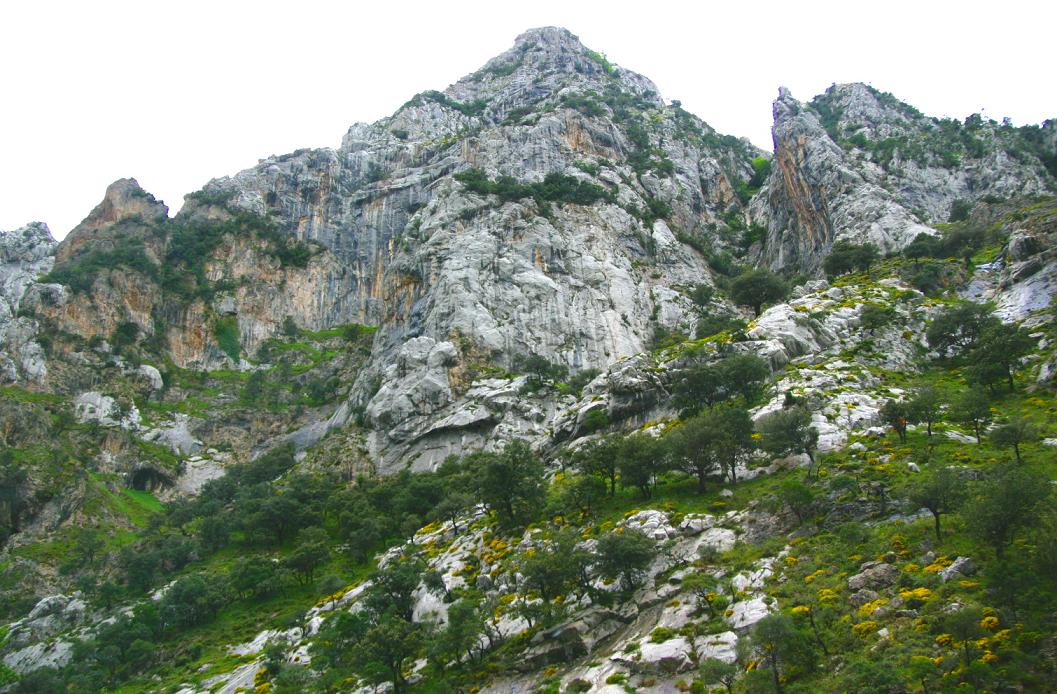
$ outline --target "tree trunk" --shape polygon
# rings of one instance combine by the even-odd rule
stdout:
[[[940,513],[935,511],[931,511],[934,518],[934,527],[937,540],[938,542],[941,538]]]
[[[767,657],[771,668],[776,694],[784,694],[784,690],[782,686],[777,665],[777,658],[772,654]]]

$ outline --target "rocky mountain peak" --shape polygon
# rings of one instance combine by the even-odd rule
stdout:
[[[524,50],[537,47],[541,50],[557,53],[569,52],[576,53],[583,53],[587,51],[586,47],[581,43],[578,37],[567,29],[560,27],[549,26],[528,29],[515,39],[515,49]]]
[[[774,120],[776,124],[794,117],[800,113],[801,109],[801,104],[787,87],[781,86],[779,89],[779,94],[773,103],[772,111]]]
[[[0,263],[24,263],[38,261],[50,255],[56,244],[55,240],[46,224],[41,222],[32,222],[18,229],[10,231],[0,230]]]
[[[123,178],[115,181],[108,186],[103,199],[89,214],[59,245],[56,251],[56,258],[60,262],[68,258],[90,238],[94,237],[98,231],[122,221],[137,218],[147,221],[156,221],[165,218],[168,214],[168,207],[142,188],[134,178]]]

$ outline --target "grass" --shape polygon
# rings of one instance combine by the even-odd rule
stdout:
[[[29,390],[18,386],[9,385],[0,387],[0,394],[3,398],[27,404],[50,404],[55,405],[65,403],[68,399],[61,395],[53,393]]]
[[[123,488],[120,492],[138,506],[151,513],[156,513],[164,510],[164,504],[160,501],[152,494],[146,491]]]

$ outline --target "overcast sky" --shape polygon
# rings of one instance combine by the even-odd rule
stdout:
[[[11,0],[0,9],[0,229],[13,229],[33,220],[45,221],[60,239],[98,203],[108,183],[131,176],[177,211],[184,197],[212,178],[233,173],[264,157],[306,147],[337,146],[349,124],[387,116],[418,91],[443,88],[511,46],[516,35],[532,26],[563,25],[616,63],[652,78],[667,99],[675,99],[722,132],[745,137],[770,150],[771,102],[782,84],[806,100],[834,82],[863,81],[890,92],[931,115],[963,117],[978,110],[996,119],[1009,115],[1017,125],[1057,116],[1052,78],[1055,2],[813,2],[603,2],[532,0],[525,2],[329,2],[211,1],[61,2]]]

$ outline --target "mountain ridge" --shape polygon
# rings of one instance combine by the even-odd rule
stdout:
[[[1000,483],[1005,444],[986,429],[976,395],[989,407],[1036,427],[1014,442],[1027,474],[1054,477],[1043,439],[1055,440],[1053,297],[1057,295],[1052,122],[1038,128],[933,119],[864,84],[838,85],[807,103],[783,89],[775,102],[774,157],[663,100],[650,80],[609,62],[562,28],[545,27],[520,34],[513,47],[442,91],[424,91],[375,124],[352,124],[337,148],[296,150],[207,183],[174,216],[133,179],[118,179],[75,231],[56,244],[43,224],[0,234],[0,532],[0,604],[11,623],[0,632],[0,690],[273,691],[368,691],[385,679],[397,692],[445,681],[460,691],[588,691],[701,689],[728,676],[731,686],[781,689],[780,672],[801,686],[856,690],[879,678],[863,664],[881,653],[899,675],[927,653],[930,670],[905,682],[968,681],[988,665],[991,681],[1041,682],[1045,664],[1015,677],[1011,642],[1044,661],[1037,638],[996,634],[1015,617],[995,598],[1002,550],[968,531],[978,513],[920,501],[919,485],[953,465],[981,499]],[[988,608],[987,661],[961,670],[962,651],[945,641],[948,605]],[[813,658],[782,664],[761,662],[761,627],[782,622]],[[415,646],[386,667],[359,658],[400,632]],[[967,321],[957,345],[936,336],[944,321]],[[1024,531],[1020,538],[1034,562],[1045,546]],[[704,673],[711,657],[735,669]],[[1033,634],[1046,610],[1029,608]],[[567,570],[549,583],[553,558]]]

